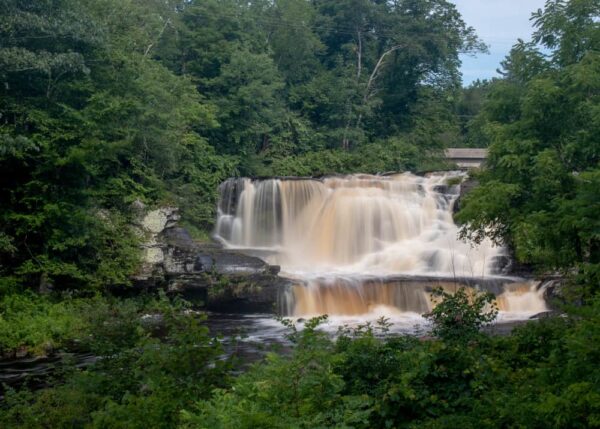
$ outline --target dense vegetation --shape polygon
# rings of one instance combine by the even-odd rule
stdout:
[[[311,2],[299,0],[263,1],[213,0],[191,1],[43,0],[31,2],[2,0],[0,23],[0,201],[0,275],[3,289],[19,283],[40,287],[96,289],[126,283],[137,263],[134,238],[126,228],[131,216],[129,205],[136,199],[148,204],[173,203],[182,209],[184,220],[198,231],[209,231],[213,222],[217,184],[230,175],[302,175],[359,171],[372,172],[433,167],[443,146],[460,138],[453,102],[460,93],[459,54],[485,48],[447,0],[386,2],[365,0]]]
[[[231,362],[222,360],[220,343],[211,338],[197,317],[164,300],[142,300],[113,302],[111,311],[96,302],[82,313],[91,334],[81,346],[104,357],[92,366],[78,371],[66,363],[55,386],[33,392],[8,390],[0,411],[0,421],[4,428],[46,428],[79,427],[110,428],[186,427],[191,428],[457,428],[588,428],[600,426],[600,357],[597,345],[600,340],[600,300],[564,318],[549,318],[517,328],[509,337],[481,334],[476,328],[494,316],[494,312],[482,312],[487,297],[482,297],[473,306],[465,292],[446,296],[430,315],[439,338],[422,339],[411,336],[386,336],[387,322],[344,331],[334,341],[316,328],[327,318],[311,319],[300,332],[289,322],[293,350],[286,356],[274,352],[240,376],[230,377]],[[140,319],[141,312],[159,312],[164,316],[159,331],[153,319]]]
[[[0,408],[0,425],[4,428],[61,428],[72,427],[137,428],[174,427],[179,418],[179,409],[192,406],[194,400],[210,397],[213,388],[227,386],[231,365],[229,360],[223,358],[223,349],[218,339],[209,334],[202,315],[190,310],[185,302],[164,298],[141,297],[134,299],[67,299],[60,302],[53,302],[43,297],[15,297],[1,301],[2,310],[6,318],[0,326],[3,344],[7,337],[26,345],[43,340],[46,347],[55,347],[58,340],[75,342],[77,353],[91,353],[99,358],[92,366],[82,370],[75,367],[76,361],[65,360],[46,383],[54,382],[57,386],[31,392],[24,388],[17,392],[5,387],[0,390],[4,395]],[[21,337],[17,338],[8,329],[17,330]]]
[[[585,287],[577,291],[580,299],[594,295],[600,285],[600,26],[600,3],[592,1],[572,1],[568,2],[549,2],[545,11],[533,14],[536,30],[530,43],[518,41],[503,64],[504,78],[488,84],[482,111],[474,121],[491,143],[487,167],[478,177],[481,183],[466,200],[458,219],[468,222],[464,231],[466,236],[477,240],[486,235],[510,244],[518,260],[532,265],[541,270],[555,270],[571,274]]]
[[[0,357],[68,350],[94,354],[99,360],[83,370],[66,360],[45,387],[37,390],[1,388],[0,426],[9,428],[102,427],[312,428],[469,427],[583,428],[600,426],[600,300],[600,6],[596,0],[549,0],[544,10],[533,14],[536,27],[532,42],[519,41],[502,65],[504,76],[461,89],[459,53],[486,50],[448,0],[254,0],[0,0]],[[293,175],[423,169],[439,166],[441,149],[453,145],[490,146],[488,167],[477,175],[480,182],[458,213],[465,236],[477,240],[486,235],[509,244],[520,262],[568,275],[572,283],[562,289],[568,314],[524,326],[502,338],[479,332],[495,315],[484,311],[491,298],[441,294],[442,302],[429,316],[434,326],[431,338],[381,336],[387,323],[343,332],[333,341],[318,330],[319,318],[297,331],[289,321],[292,350],[286,357],[275,353],[237,377],[233,360],[224,357],[222,343],[208,332],[203,317],[178,298],[159,296],[116,298],[108,293],[113,286],[127,287],[139,263],[138,238],[131,228],[133,202],[178,205],[187,226],[201,237],[213,224],[217,184],[230,175]]]
[[[597,301],[583,320],[551,319],[517,328],[509,337],[486,336],[470,330],[474,325],[465,322],[460,336],[442,336],[438,341],[425,341],[409,336],[383,339],[377,338],[377,326],[343,334],[334,342],[310,327],[293,337],[297,345],[291,358],[273,354],[268,361],[236,379],[230,389],[218,389],[211,400],[198,402],[196,409],[183,412],[183,427],[196,428],[445,428],[590,428],[600,426],[599,390],[600,384],[598,345],[600,329],[600,308]],[[463,308],[465,318],[473,317],[475,307]],[[448,306],[462,306],[460,300],[447,302]],[[441,316],[438,320],[447,323],[453,320]]]

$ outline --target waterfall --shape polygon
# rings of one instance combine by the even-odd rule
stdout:
[[[447,279],[423,281],[418,279],[370,278],[324,278],[308,280],[305,284],[296,284],[285,294],[283,312],[287,315],[317,316],[321,314],[359,316],[382,310],[391,315],[398,313],[413,313],[422,314],[432,310],[434,303],[431,293],[434,287],[443,289],[449,292],[454,292],[466,283]],[[516,281],[499,278],[472,283],[471,289],[495,292],[497,297],[496,303],[500,312],[515,315],[544,312],[546,308],[543,296],[543,292],[538,281]]]
[[[463,172],[444,172],[420,176],[408,173],[387,176],[355,175],[327,177],[321,179],[277,178],[263,180],[231,179],[221,185],[215,236],[228,247],[248,249],[257,252],[271,264],[280,265],[283,274],[301,281],[288,294],[285,307],[288,314],[298,315],[319,314],[365,314],[375,307],[387,308],[391,311],[423,313],[429,311],[431,304],[426,283],[417,279],[422,277],[444,279],[486,279],[498,276],[498,262],[505,257],[505,250],[486,240],[476,246],[458,238],[459,227],[453,221],[453,207],[461,189],[459,184],[464,177]],[[545,310],[545,303],[531,285],[509,289],[514,280],[505,280],[498,293],[501,311]],[[398,275],[414,278],[413,282],[387,281]]]

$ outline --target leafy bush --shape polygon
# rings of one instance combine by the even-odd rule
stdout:
[[[434,320],[438,327],[439,339],[421,339],[409,336],[378,336],[375,329],[369,326],[354,330],[343,330],[334,341],[318,330],[319,320],[310,321],[308,330],[298,331],[290,324],[295,346],[290,356],[269,355],[268,359],[234,380],[232,387],[217,390],[211,400],[204,400],[183,412],[184,427],[193,428],[302,428],[325,427],[364,428],[492,428],[515,427],[540,428],[597,427],[600,356],[597,351],[600,316],[600,299],[574,317],[552,318],[529,323],[518,328],[509,336],[495,337],[484,334],[476,335],[477,328],[491,320],[496,311],[489,308],[490,298],[486,294],[472,297],[460,290],[455,294],[437,293],[441,299]],[[460,323],[456,323],[456,315],[461,317]]]
[[[597,428],[600,417],[598,390],[600,386],[600,355],[598,349],[600,326],[600,302],[598,298],[569,316],[539,320],[516,328],[509,336],[478,335],[476,327],[488,322],[494,312],[486,295],[471,296],[459,290],[456,294],[439,293],[438,312],[433,320],[439,339],[390,335],[386,321],[353,329],[343,329],[334,340],[318,328],[324,316],[307,322],[303,330],[286,321],[293,346],[290,354],[272,354],[234,379],[220,342],[210,335],[201,315],[195,314],[184,301],[149,297],[118,301],[102,298],[81,299],[35,305],[27,295],[2,301],[13,317],[6,319],[26,338],[25,320],[13,316],[20,310],[39,324],[55,325],[53,317],[64,318],[74,314],[79,328],[60,329],[57,339],[79,338],[79,346],[102,357],[86,370],[66,365],[52,386],[35,392],[8,390],[0,407],[0,426],[10,428],[72,427],[125,428],[169,427],[210,428],[302,428],[325,427],[364,428],[451,428],[459,425],[476,428],[524,427],[531,428]],[[73,326],[63,321],[56,326]],[[62,310],[47,310],[53,305]],[[142,318],[143,313],[155,316]]]
[[[477,120],[491,144],[484,171],[478,178],[481,184],[465,199],[458,216],[463,225],[463,235],[477,239],[487,236],[511,246],[517,259],[541,271],[558,271],[571,276],[573,281],[567,299],[580,302],[590,298],[598,291],[600,266],[600,191],[600,119],[598,107],[600,103],[600,28],[597,23],[600,7],[596,0],[547,0],[546,7],[532,14],[535,30],[531,42],[518,41],[502,64],[504,78],[493,81],[487,88],[486,102]]]
[[[0,299],[0,356],[13,354],[20,349],[23,353],[44,354],[80,337],[86,329],[84,325],[82,315],[84,311],[82,307],[84,301],[68,299],[58,302],[54,302],[46,298],[29,293],[6,295]]]
[[[81,300],[68,308],[77,310],[74,319],[82,323],[77,330],[81,342],[80,347],[95,353],[99,360],[83,370],[67,366],[54,382],[56,386],[33,392],[23,389],[19,391],[8,390],[0,407],[0,426],[9,428],[84,427],[113,428],[164,428],[177,426],[181,407],[190,407],[195,399],[208,398],[214,388],[226,385],[230,368],[230,360],[223,358],[223,350],[219,341],[210,334],[204,322],[204,316],[191,311],[184,301],[143,297],[138,299],[118,301],[100,298]],[[51,314],[46,320],[52,325],[55,321]],[[141,318],[142,314],[150,314],[154,317]]]
[[[454,293],[450,293],[441,288],[435,289],[432,294],[434,301],[438,301],[432,310],[424,316],[433,323],[432,333],[442,339],[449,341],[466,341],[479,334],[481,327],[492,322],[496,317],[498,312],[494,294],[489,293],[467,292],[467,288],[461,287]]]

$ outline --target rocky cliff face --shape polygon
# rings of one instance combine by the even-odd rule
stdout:
[[[186,230],[177,225],[180,218],[177,208],[171,207],[164,207],[150,211],[140,210],[140,215],[135,227],[142,239],[143,260],[140,269],[132,279],[137,289],[164,289],[169,293],[178,293],[203,304],[206,309],[233,312],[272,312],[277,310],[277,304],[283,291],[291,282],[278,276],[279,267],[269,265],[260,259],[242,254],[234,250],[228,250],[215,243],[196,243]]]
[[[137,234],[142,239],[142,263],[138,272],[133,278],[135,284],[147,288],[157,287],[164,279],[165,271],[166,254],[168,251],[168,247],[163,238],[163,234],[167,230],[175,227],[180,218],[177,208],[171,207],[165,207],[150,211],[146,211],[144,206],[140,203],[136,203],[135,207],[138,214],[138,218],[134,227]]]

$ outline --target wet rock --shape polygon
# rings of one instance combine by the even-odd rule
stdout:
[[[514,267],[512,260],[508,255],[500,255],[493,257],[491,263],[493,267],[492,273],[502,275],[508,275]]]
[[[174,226],[179,219],[178,209],[173,207],[166,207],[148,212],[141,222],[142,228],[152,234],[158,235],[168,227]]]
[[[252,275],[250,276],[226,276],[226,281],[221,284],[218,283],[207,289],[206,308],[212,311],[242,313],[269,313],[278,312],[277,304],[280,300],[280,295],[282,291],[288,283],[286,279],[275,277],[268,275]]]
[[[459,195],[458,196],[454,203],[453,209],[454,213],[458,212],[461,208],[461,203],[465,196],[472,191],[472,189],[478,186],[479,182],[471,177],[467,176],[460,185]]]
[[[38,290],[40,294],[46,294],[51,293],[54,289],[54,285],[49,278],[47,273],[42,273],[40,277],[39,286]]]
[[[448,193],[448,186],[444,185],[437,185],[433,187],[433,189],[434,191],[439,193],[444,194]]]
[[[146,208],[146,206],[141,200],[137,199],[135,201],[131,203],[130,207],[131,211],[138,215],[138,216],[145,212]]]
[[[194,263],[194,268],[193,266],[194,271],[203,272],[207,272],[212,270],[214,265],[214,262],[211,256],[201,254],[196,256],[196,259]]]
[[[554,275],[550,276],[546,276],[541,282],[541,288],[544,288],[544,297],[548,303],[553,304],[551,303],[561,302],[565,300],[564,296],[563,291],[567,282],[565,278],[559,275]]]
[[[182,228],[174,226],[164,230],[164,235],[163,237],[166,244],[171,247],[175,247],[184,250],[195,251],[198,247],[198,243],[196,243],[188,232],[188,231]]]
[[[176,208],[166,207],[149,212],[140,216],[136,226],[144,240],[142,245],[143,253],[143,261],[140,270],[132,279],[137,289],[151,290],[161,288],[172,294],[181,294],[210,310],[234,312],[274,312],[282,289],[288,281],[277,276],[281,267],[269,265],[260,258],[246,255],[238,251],[226,249],[216,243],[197,243],[186,230],[178,226],[179,215]]]
[[[459,195],[460,193],[461,188],[460,184],[456,184],[448,183],[450,184],[441,185],[437,185],[433,187],[433,190],[438,193],[445,195],[452,196]],[[460,176],[457,180],[461,180]]]
[[[245,255],[243,253],[229,250],[229,251],[222,249],[212,254],[215,259],[215,270],[221,274],[268,274],[271,270],[270,266],[262,260],[256,257]]]
[[[561,313],[557,311],[549,310],[550,311],[546,311],[538,313],[530,317],[529,320],[537,320],[560,316],[562,315]]]

